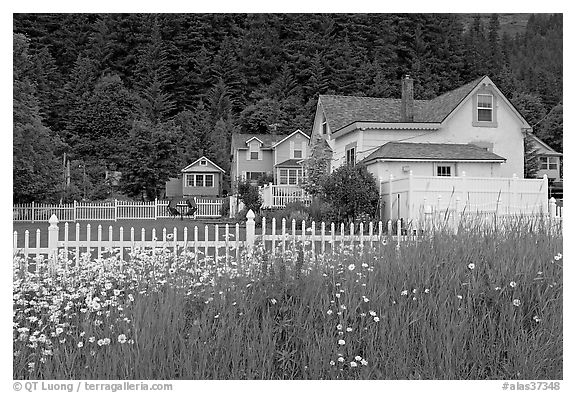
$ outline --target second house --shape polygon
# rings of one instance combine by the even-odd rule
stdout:
[[[300,130],[296,131],[288,135],[258,134],[236,134],[232,135],[231,150],[232,159],[231,172],[231,178],[233,182],[240,180],[256,181],[262,177],[267,176],[273,179],[274,184],[285,185],[297,185],[301,183],[303,174],[302,161],[307,158],[308,150],[309,136]]]

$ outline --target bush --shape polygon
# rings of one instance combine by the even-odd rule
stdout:
[[[228,217],[230,210],[230,197],[226,197],[223,201],[222,206],[221,204],[220,212],[219,212],[221,217]]]
[[[322,184],[322,199],[327,202],[332,206],[335,221],[341,222],[354,220],[362,215],[367,215],[373,218],[376,214],[379,198],[379,193],[374,176],[368,172],[365,166],[342,166],[325,178]]]
[[[310,204],[307,208],[308,216],[309,214],[310,219],[316,222],[323,222],[321,221],[328,222],[333,221],[334,217],[333,208],[329,203],[325,202],[318,198],[314,198]]]
[[[252,185],[249,181],[238,181],[238,190],[239,198],[244,204],[247,211],[251,209],[254,213],[258,213],[262,204],[259,191],[257,186]]]

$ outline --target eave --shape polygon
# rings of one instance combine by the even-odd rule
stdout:
[[[332,134],[332,138],[338,138],[356,130],[378,129],[389,130],[416,130],[435,131],[441,128],[441,123],[415,122],[388,122],[384,123],[380,122],[354,122],[340,129],[336,132]]]

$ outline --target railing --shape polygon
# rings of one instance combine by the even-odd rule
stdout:
[[[29,204],[14,204],[13,209],[13,221],[46,221],[54,214],[62,221],[76,222],[81,221],[111,221],[135,219],[152,220],[170,217],[167,207],[170,201],[158,200],[147,202],[125,201],[114,200],[113,202],[97,203],[87,203],[75,202],[71,204],[52,205],[48,204],[37,204],[33,202]],[[197,209],[195,217],[200,218],[213,218],[220,217],[220,211],[226,198],[196,198]],[[175,206],[181,212],[185,214],[188,210],[188,206],[182,201]]]
[[[311,199],[307,192],[297,185],[275,185],[270,183],[259,188],[260,193],[262,200],[262,207],[267,208],[273,207],[271,208],[285,207],[287,203],[299,201],[305,204],[310,204]]]

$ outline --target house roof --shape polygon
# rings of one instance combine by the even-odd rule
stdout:
[[[556,151],[551,147],[535,135],[532,133],[528,135],[536,142],[536,146],[537,154],[541,155],[558,156],[562,156],[563,154]]]
[[[286,137],[288,135],[256,134],[232,134],[231,147],[232,151],[239,149],[247,149],[248,147],[245,142],[255,138],[262,142],[262,149],[271,148],[276,143]]]
[[[328,95],[320,95],[319,99],[324,110],[328,124],[333,132],[355,122],[374,122],[387,123],[402,122],[401,115],[401,99]],[[441,123],[481,81],[483,76],[458,88],[443,94],[431,100],[414,100],[414,123]]]
[[[284,142],[294,135],[298,133],[299,133],[308,139],[310,139],[310,137],[299,129],[288,135],[284,138],[274,144],[273,147],[275,147]]]
[[[302,164],[303,159],[289,159],[275,165],[277,167],[301,167],[301,162]]]
[[[362,161],[364,163],[379,159],[388,160],[434,160],[457,161],[488,161],[501,162],[506,161],[506,159],[487,150],[471,144],[455,144],[433,143],[417,143],[395,142],[388,142],[376,150]]]
[[[202,160],[205,160],[214,167],[217,171],[222,171],[220,172],[225,173],[225,171],[220,167],[206,157],[204,156],[203,156],[198,159],[181,170],[181,172],[193,172],[192,168],[198,163]]]

